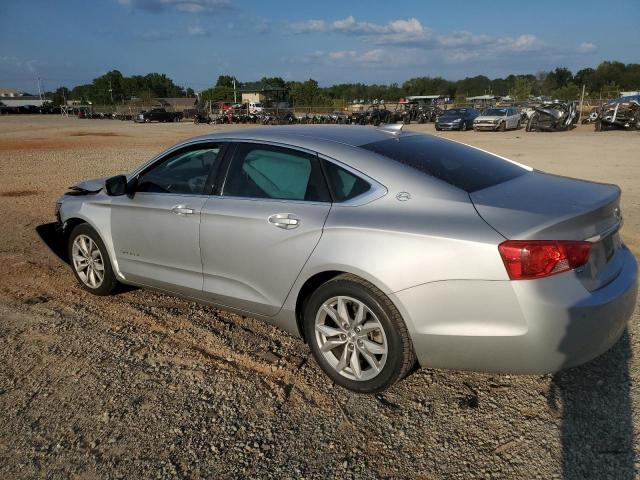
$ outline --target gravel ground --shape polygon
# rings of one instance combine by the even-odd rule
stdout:
[[[638,312],[621,341],[609,352],[586,365],[551,376],[510,376],[431,370],[420,370],[381,396],[359,396],[333,385],[319,370],[306,346],[298,339],[260,322],[152,292],[132,289],[110,298],[95,298],[77,287],[69,270],[45,247],[35,228],[52,221],[54,201],[67,187],[80,179],[124,172],[172,143],[197,134],[225,128],[190,124],[136,125],[127,122],[22,116],[0,117],[0,335],[0,478],[340,478],[633,479],[640,466],[638,443],[640,383]],[[551,172],[619,184],[623,187],[624,239],[637,255],[640,250],[640,134],[628,132],[593,133],[592,127],[581,127],[571,132],[553,134],[452,132],[443,134]],[[432,131],[432,125],[409,128]]]

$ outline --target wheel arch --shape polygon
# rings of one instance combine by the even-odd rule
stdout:
[[[388,288],[387,288],[375,279],[371,279],[369,275],[363,275],[358,272],[350,271],[344,268],[340,269],[336,268],[317,272],[307,278],[298,290],[296,295],[295,308],[295,314],[296,326],[299,334],[305,343],[307,342],[303,326],[303,317],[306,303],[316,289],[323,284],[340,275],[347,274],[352,275],[362,280],[371,284],[388,296]]]
[[[95,222],[86,216],[81,214],[78,212],[73,212],[70,216],[63,221],[63,239],[66,250],[71,232],[79,225],[85,224],[91,227],[96,233],[101,240],[105,247],[113,270],[117,278],[122,281],[124,278],[120,273],[119,266],[115,255],[115,251],[112,243],[109,238],[105,236],[104,230]]]

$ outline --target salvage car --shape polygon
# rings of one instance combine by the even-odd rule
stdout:
[[[613,129],[634,130],[640,129],[640,95],[635,95],[620,98],[602,106],[594,122],[596,131],[601,131]]]
[[[415,366],[507,373],[541,374],[580,364],[606,352],[622,334],[636,304],[637,261],[621,240],[620,190],[617,186],[551,175],[464,144],[431,135],[403,132],[401,124],[380,127],[286,126],[210,134],[178,143],[127,174],[79,183],[57,201],[57,215],[74,274],[81,287],[96,295],[113,294],[120,283],[155,289],[264,320],[304,339],[321,369],[337,384],[358,392],[381,392],[411,372]]]
[[[456,130],[465,131],[473,127],[473,122],[480,114],[479,110],[472,108],[453,108],[455,109],[448,110],[438,117],[434,128],[438,131],[443,130]]]
[[[534,112],[529,118],[526,127],[526,131],[541,131],[545,132],[561,131],[565,131],[575,127],[578,119],[578,115],[576,102],[567,102],[555,100],[546,102],[541,105],[534,107]]]
[[[140,122],[148,123],[153,121],[162,122],[178,122],[182,120],[183,116],[182,112],[169,112],[163,108],[155,108],[148,111],[143,112],[139,114],[134,117],[135,122],[142,123]]]
[[[521,122],[521,114],[515,107],[493,107],[486,110],[473,121],[473,129],[478,131],[482,130],[499,131],[505,131],[509,129],[516,129],[520,128]]]

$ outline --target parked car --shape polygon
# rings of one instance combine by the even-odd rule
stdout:
[[[453,108],[455,109],[448,110],[438,117],[434,128],[439,131],[442,130],[457,130],[464,131],[473,128],[473,121],[481,114],[476,108]]]
[[[148,111],[143,112],[139,114],[135,117],[135,121],[139,123],[143,122],[148,123],[153,121],[162,122],[177,122],[181,121],[183,116],[182,112],[169,112],[163,108],[155,108]]]
[[[329,115],[331,122],[331,123],[342,124],[346,124],[350,123],[350,118],[348,114],[342,111],[334,111]]]
[[[96,296],[114,293],[119,283],[154,288],[264,320],[303,338],[323,371],[337,384],[359,392],[380,392],[412,371],[415,366],[491,372],[541,374],[580,364],[608,350],[622,334],[636,304],[638,263],[620,239],[620,189],[616,186],[547,174],[478,149],[436,136],[401,132],[401,124],[380,127],[294,126],[249,129],[202,136],[175,145],[126,175],[81,182],[57,201],[57,214],[78,284]]]
[[[200,124],[202,123],[209,124],[213,121],[212,120],[208,113],[204,111],[196,111],[194,115],[194,124]]]
[[[489,108],[474,120],[473,125],[474,130],[483,130],[504,131],[510,129],[515,129],[520,128],[521,122],[521,114],[515,107],[494,107],[493,108]]]
[[[256,113],[260,113],[264,111],[264,106],[262,103],[258,102],[250,102],[249,105],[249,113],[255,114]]]

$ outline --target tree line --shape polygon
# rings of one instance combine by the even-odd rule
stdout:
[[[281,99],[299,106],[338,106],[354,100],[370,101],[375,100],[396,101],[400,98],[413,95],[441,94],[463,103],[466,97],[487,94],[509,96],[522,101],[532,96],[547,96],[564,100],[578,99],[584,84],[587,98],[612,98],[622,90],[640,90],[640,64],[604,61],[595,68],[584,68],[574,73],[562,66],[551,71],[522,75],[509,75],[504,78],[491,79],[483,74],[454,81],[438,77],[415,77],[402,83],[380,84],[348,83],[322,87],[313,79],[302,81],[286,81],[280,77],[264,77],[256,82],[242,82],[230,75],[221,75],[212,87],[199,93],[201,100],[234,102],[234,84],[238,101],[242,90],[279,89]],[[196,97],[195,91],[178,85],[164,74],[155,73],[125,77],[116,69],[95,79],[89,84],[76,86],[72,90],[62,86],[49,95],[57,105],[69,99],[98,104],[117,104],[136,98],[146,101],[160,97]]]

